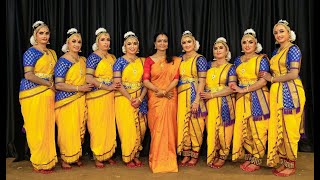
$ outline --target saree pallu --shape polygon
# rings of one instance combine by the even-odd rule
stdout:
[[[289,168],[294,168],[298,150],[298,142],[300,139],[300,134],[304,133],[303,125],[304,107],[306,99],[304,89],[301,80],[299,78],[285,82],[276,82],[271,85],[270,94],[270,108],[271,114],[269,128],[267,165],[273,167],[279,163],[284,165]],[[275,77],[284,75],[288,73],[286,64],[287,56],[290,47],[284,49],[270,59],[272,73]],[[290,62],[290,68],[300,68],[300,62]]]
[[[233,132],[233,127],[235,120],[235,100],[233,95],[229,95],[227,96],[219,97],[210,99],[206,102],[206,106],[208,111],[208,115],[206,119],[207,139],[207,163],[208,165],[212,164],[215,158],[218,158],[226,160],[229,154]],[[236,76],[229,76],[228,72],[232,65],[228,63],[228,64],[222,66],[210,68],[207,72],[206,84],[205,91],[212,93],[218,92],[228,87],[226,82],[237,81]]]
[[[138,158],[139,154],[142,149],[142,142],[144,138],[145,133],[147,124],[147,119],[145,114],[141,112],[141,104],[139,108],[135,108],[131,105],[131,101],[125,97],[118,91],[115,94],[115,110],[116,122],[120,139],[121,141],[122,158],[125,163],[131,162],[134,158]],[[128,63],[121,73],[122,83],[125,88],[132,98],[136,98],[140,96],[143,87],[142,86],[143,64],[138,58],[132,63]]]
[[[198,113],[195,115],[191,113],[191,106],[196,96],[196,90],[198,86],[198,75],[196,63],[198,56],[187,59],[181,62],[179,71],[180,79],[178,85],[178,99],[177,126],[178,132],[177,143],[177,155],[190,156],[194,158],[198,158],[203,139],[203,133],[205,125],[205,116],[207,115],[207,111],[203,100],[200,100]]]
[[[19,98],[22,113],[24,121],[24,128],[26,132],[26,136],[31,155],[30,160],[34,168],[38,170],[48,170],[53,168],[58,161],[56,152],[55,137],[55,129],[54,106],[54,99],[55,93],[49,87],[37,84],[25,79],[22,79],[20,87]],[[50,49],[48,55],[42,53],[34,48],[30,48],[24,55],[24,68],[25,72],[32,71],[40,78],[47,80],[52,81],[53,69],[56,62],[56,55],[54,51]],[[30,66],[26,61],[32,62],[35,66]]]
[[[236,114],[233,138],[233,149],[232,160],[236,161],[239,159],[243,159],[257,165],[262,165],[262,159],[266,151],[266,147],[267,135],[270,114],[269,105],[269,89],[265,86],[260,89],[244,94],[237,94],[236,99],[236,106],[235,110]],[[260,66],[261,56],[251,58],[248,62],[240,64],[236,70],[238,75],[239,83],[239,87],[244,88],[253,84],[258,80],[257,73]]]
[[[88,110],[88,119],[87,124],[88,130],[90,134],[90,146],[93,153],[94,158],[99,161],[104,161],[110,159],[113,155],[117,146],[116,139],[116,132],[114,98],[114,91],[109,91],[101,89],[94,88],[91,92],[86,93],[86,99]],[[114,63],[114,56],[109,56],[106,58],[102,58],[97,64],[95,69],[88,67],[88,65],[93,57],[89,56],[87,60],[87,73],[92,74],[95,79],[100,82],[108,86],[112,84],[113,76],[113,72],[112,67]],[[98,58],[94,53],[90,56],[95,56]]]
[[[87,109],[85,96],[83,92],[75,92],[57,91],[56,96],[55,110],[56,122],[58,129],[58,143],[62,160],[67,163],[72,163],[77,162],[82,155],[82,141],[84,137],[87,118]],[[81,56],[80,61],[69,66],[69,69],[65,69],[66,72],[65,77],[61,77],[58,72],[55,71],[56,79],[56,83],[64,82],[64,83],[75,86],[80,86],[86,84],[85,77],[85,71],[86,67],[85,62],[85,58]],[[55,69],[62,69],[67,66],[60,67],[60,58]],[[66,59],[64,63],[70,63]]]
[[[160,98],[156,97],[154,92],[150,90],[148,92],[148,123],[151,135],[151,140],[149,156],[149,165],[153,173],[164,172],[178,172],[176,149],[177,125],[177,90],[175,87],[172,91],[174,96],[170,99],[164,97]],[[151,78],[150,82],[157,87],[161,89],[167,88],[174,79],[175,75],[177,74],[180,62],[180,58],[176,58],[178,59],[174,59],[174,63],[166,63],[165,60],[160,60],[151,66]]]

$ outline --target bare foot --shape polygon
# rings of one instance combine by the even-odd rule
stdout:
[[[110,158],[109,160],[108,158],[108,162],[111,166],[112,165],[116,164],[116,161]]]
[[[97,160],[95,160],[95,166],[98,168],[104,168],[105,166],[103,163]]]
[[[62,161],[61,168],[67,170],[71,169],[72,167],[72,166],[64,161]]]
[[[285,168],[285,169],[275,174],[276,176],[280,176],[285,177],[295,174],[296,169],[294,168]]]
[[[251,162],[251,164],[247,166],[244,170],[247,172],[252,172],[260,169],[261,167],[258,165],[252,164]]]
[[[246,170],[245,169],[249,164],[250,166],[250,161],[245,161],[244,163],[240,165],[240,167],[242,170]]]
[[[133,160],[135,164],[137,167],[141,167],[143,164],[138,158],[134,158]]]
[[[196,165],[198,162],[198,158],[191,158],[191,159],[186,165],[191,167]]]
[[[180,161],[179,165],[181,166],[185,166],[190,159],[190,157],[188,156],[183,156],[185,157],[181,160],[183,161]]]

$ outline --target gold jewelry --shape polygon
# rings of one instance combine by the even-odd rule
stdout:
[[[211,98],[213,98],[213,93],[211,93]]]
[[[246,92],[249,92],[249,86],[246,86]]]
[[[162,92],[164,96],[166,95],[166,91],[164,91]]]
[[[141,103],[142,101],[140,97],[139,96],[138,99]]]
[[[48,88],[52,88],[54,84],[55,83],[51,82],[51,86]]]
[[[76,91],[79,92],[79,86],[76,86]]]
[[[273,81],[274,77],[272,76],[270,80],[271,83],[273,83]]]
[[[101,82],[98,88],[99,89],[101,89],[102,85],[103,82]]]

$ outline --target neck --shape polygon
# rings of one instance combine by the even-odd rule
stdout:
[[[130,54],[128,53],[125,55],[129,58],[128,59],[132,61],[136,59],[136,55],[134,54]]]
[[[104,55],[102,56],[107,56],[108,55],[108,51],[106,51],[98,49],[97,51],[98,53]]]
[[[280,48],[283,49],[290,45],[292,43],[289,41],[285,41],[287,42],[284,42],[280,44]]]
[[[158,49],[156,53],[155,53],[157,56],[164,57],[166,56],[166,51],[159,50]]]
[[[193,51],[188,51],[190,52],[186,52],[185,55],[188,56],[192,56],[197,52]]]
[[[47,50],[46,44],[37,44],[36,47],[37,47],[41,50]]]
[[[69,51],[68,53],[75,58],[77,58],[79,56],[77,52],[75,52]]]
[[[217,59],[216,61],[217,65],[221,65],[227,62],[224,58],[222,59]]]

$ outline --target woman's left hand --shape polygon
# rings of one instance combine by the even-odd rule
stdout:
[[[192,102],[191,111],[192,113],[196,114],[198,112],[199,104],[199,103],[194,102],[193,104]]]
[[[141,103],[139,99],[138,98],[134,98],[131,103],[131,104],[134,108],[138,108],[139,107]]]

